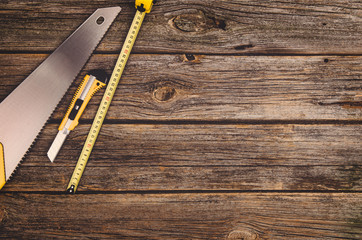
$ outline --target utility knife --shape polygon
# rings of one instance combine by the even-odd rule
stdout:
[[[83,80],[79,86],[63,119],[58,129],[59,130],[47,154],[47,155],[51,162],[53,162],[57,155],[66,138],[69,134],[78,124],[81,116],[92,96],[99,90],[107,84],[108,78],[107,73],[103,70],[93,70],[86,75]]]

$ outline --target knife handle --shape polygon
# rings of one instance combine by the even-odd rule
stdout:
[[[71,131],[78,125],[80,116],[81,116],[92,96],[103,87],[107,85],[106,84],[108,79],[106,73],[102,70],[94,70],[85,76],[78,88],[73,98],[65,116],[62,121],[58,129],[60,132],[64,128],[68,120],[68,119],[73,120],[68,129]],[[85,89],[86,86],[91,77],[95,77],[93,82],[89,89]],[[80,99],[81,96],[84,91],[88,91],[85,96],[84,100]]]

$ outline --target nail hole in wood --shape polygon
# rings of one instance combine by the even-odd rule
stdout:
[[[182,60],[183,62],[187,62],[193,64],[200,64],[202,59],[206,56],[202,55],[198,55],[190,54],[185,54],[182,56]]]
[[[185,54],[185,56],[187,60],[192,61],[196,59],[194,55],[192,54]]]
[[[329,59],[324,59],[324,62],[327,63],[329,62]]]
[[[222,20],[214,19],[214,21],[217,27],[223,30],[226,30],[226,24],[224,20]]]

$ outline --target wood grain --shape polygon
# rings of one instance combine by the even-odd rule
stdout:
[[[362,6],[359,0],[347,1],[266,1],[206,1],[196,0],[188,1],[170,0],[168,1],[159,1],[146,19],[139,37],[135,45],[134,52],[173,53],[187,53],[258,54],[362,54],[361,26]],[[98,7],[121,6],[123,10],[100,45],[98,51],[114,52],[120,50],[122,41],[132,20],[135,11],[134,6],[134,1],[87,1],[83,0],[58,2],[37,0],[33,1],[16,0],[12,1],[3,1],[0,10],[0,27],[2,31],[0,38],[0,51],[52,51],[68,36]]]
[[[204,193],[192,194],[80,194],[72,196],[66,195],[14,193],[0,195],[0,210],[3,214],[0,223],[0,238],[9,238],[75,239],[84,238],[119,239],[270,239],[360,239],[362,232],[360,227],[362,210],[360,194],[324,193],[286,193],[282,195],[278,193],[258,193],[210,194]]]
[[[107,116],[107,120],[204,120],[213,121],[232,120],[236,121],[245,120],[362,120],[362,87],[361,80],[362,68],[361,64],[362,57],[322,56],[216,56],[192,55],[195,59],[189,61],[185,55],[173,55],[139,54],[131,56]],[[39,63],[43,61],[47,55],[41,54],[0,54],[0,61],[4,63],[1,69],[0,83],[0,99],[4,98],[33,71]],[[114,54],[96,54],[92,58],[68,92],[58,111],[54,112],[53,119],[59,121],[64,116],[73,95],[83,76],[90,70],[96,68],[104,68],[110,75],[118,56]],[[92,120],[99,105],[103,91],[100,91],[90,102],[82,118]]]
[[[78,191],[122,191],[155,190],[267,190],[309,191],[318,190],[361,190],[362,171],[360,163],[362,153],[360,139],[362,128],[358,125],[248,125],[244,124],[236,125],[202,125],[104,124],[92,153]],[[81,124],[70,134],[54,163],[50,163],[46,155],[51,143],[57,132],[57,125],[49,124],[45,129],[14,177],[5,187],[3,191],[64,191],[67,185],[91,125]]]
[[[68,195],[64,193],[101,98],[103,91],[96,94],[85,111],[79,126],[71,133],[53,165],[45,155],[57,132],[57,128],[82,77],[91,69],[104,68],[110,75],[134,14],[134,0],[85,1],[5,0],[0,3],[0,102],[9,94],[97,8],[120,5],[122,11],[73,85],[11,180],[0,192],[0,239],[228,239],[362,239],[361,165],[362,105],[361,63],[362,57],[362,1],[316,1],[172,0],[158,1],[146,18],[94,149],[76,195]]]

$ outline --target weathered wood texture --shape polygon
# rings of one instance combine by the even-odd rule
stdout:
[[[133,0],[90,1],[80,0],[68,1],[15,0],[0,2],[0,102],[25,79],[37,66],[97,8],[121,5],[122,12],[70,89],[13,178],[0,192],[0,239],[80,239],[85,238],[120,239],[362,239],[361,163],[362,74],[362,2],[357,0],[347,1],[219,1],[181,0],[158,1],[145,21],[111,106],[76,196],[63,195],[104,90],[100,91],[91,101],[83,116],[80,124],[70,135],[54,164],[48,161],[46,154],[76,88],[87,71],[94,68],[103,68],[111,72],[135,12]]]
[[[361,57],[323,56],[213,56],[192,55],[196,59],[189,61],[185,55],[165,55],[143,54],[131,56],[107,116],[111,120],[251,120],[353,120],[362,120],[362,85],[361,78],[362,72]],[[36,66],[45,59],[47,55],[29,54],[0,54],[0,61],[4,63],[1,71],[1,78],[0,99],[4,98],[31,73]],[[58,111],[54,113],[53,119],[61,119],[64,115],[75,91],[86,71],[96,68],[103,68],[111,73],[118,55],[98,54],[93,56],[80,76],[70,89]],[[102,95],[102,90],[91,101],[82,119],[93,119]],[[19,68],[25,69],[19,72]]]
[[[82,179],[79,191],[177,190],[287,190],[291,191],[308,190],[362,190],[362,170],[360,163],[362,152],[360,139],[362,130],[359,125],[237,125],[133,125],[105,124],[102,129]],[[57,125],[52,124],[47,126],[13,179],[5,186],[4,191],[64,191],[67,185],[91,125],[81,125],[71,133],[54,163],[50,163],[45,155],[57,131]]]
[[[135,52],[170,52],[219,53],[244,53],[311,54],[362,54],[361,28],[362,4],[359,0],[347,1],[249,1],[242,0],[232,1],[205,1],[197,0],[187,1],[171,0],[169,1],[158,1],[153,10],[151,15],[147,17],[134,49]],[[52,51],[97,8],[121,5],[124,9],[98,48],[99,51],[120,51],[121,42],[131,22],[134,11],[134,1],[87,1],[83,0],[71,1],[20,1],[2,1],[0,8],[0,28],[3,32],[0,36],[0,51]]]
[[[361,199],[359,194],[305,193],[271,193],[211,194],[202,193],[192,194],[92,194],[80,194],[73,196],[65,195],[13,193],[0,195],[0,236],[12,238],[16,237],[24,239],[77,239],[82,238],[117,239],[226,239],[230,240],[247,239],[360,239],[362,233],[361,224]]]

